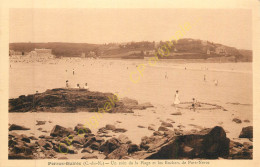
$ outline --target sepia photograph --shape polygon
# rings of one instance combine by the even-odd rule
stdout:
[[[8,125],[8,159],[12,161],[23,159],[90,160],[94,159],[131,160],[224,160],[253,159],[253,60],[252,9],[203,9],[181,8],[9,8],[9,53],[8,58],[9,63]],[[176,161],[166,161],[173,166]],[[142,161],[143,166],[150,161]]]

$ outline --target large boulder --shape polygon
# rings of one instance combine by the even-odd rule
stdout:
[[[84,124],[79,124],[74,127],[74,131],[78,134],[84,134],[91,133],[91,130],[83,125]]]
[[[226,137],[226,133],[222,127],[216,126],[206,135],[205,134],[204,139],[202,143],[203,144],[204,154],[200,155],[210,159],[214,158],[223,157],[227,157],[229,153],[229,146],[230,140]]]
[[[115,125],[107,124],[105,128],[107,130],[112,130],[112,131],[116,129]]]
[[[250,126],[242,128],[242,130],[239,136],[239,138],[253,138],[253,126]]]
[[[29,138],[25,135],[24,134],[20,135],[18,135],[14,133],[11,132],[11,136],[9,133],[8,149],[9,153],[8,154],[9,159],[34,159],[37,157],[33,155],[37,152],[36,151],[37,145],[33,143],[31,143]]]
[[[76,151],[69,146],[67,146],[67,145],[63,143],[59,143],[59,145],[55,145],[53,146],[53,150],[59,153],[64,153],[67,154],[65,153],[73,154],[77,154],[77,151]]]
[[[53,146],[50,142],[43,140],[45,139],[39,139],[41,140],[37,140],[35,143],[41,147],[44,147],[46,149],[52,149],[53,147]]]
[[[155,131],[155,128],[152,126],[148,126],[148,130]]]
[[[115,149],[112,153],[108,154],[105,159],[121,159],[128,154],[129,145],[127,144],[122,144],[119,148]]]
[[[73,136],[72,143],[72,144],[76,143],[82,145],[86,144],[85,143],[85,137],[83,136],[78,135],[74,137]]]
[[[168,128],[164,126],[160,126],[158,129],[158,131],[168,131],[169,129]]]
[[[67,136],[71,134],[71,131],[68,129],[59,125],[55,125],[51,131],[50,135],[54,137],[58,137],[56,136],[62,137]]]
[[[138,104],[138,101],[136,100],[131,99],[126,97],[123,98],[119,101],[121,102],[127,107],[125,108],[132,109],[145,110],[143,109],[154,107],[151,103],[147,102],[146,103]]]
[[[26,142],[26,143],[30,143],[31,142],[30,138],[23,134],[21,135],[20,136],[20,140]]]
[[[253,159],[253,146],[251,142],[244,142],[243,144],[238,142],[231,141],[230,144],[230,148],[229,157],[227,158],[232,159]]]
[[[83,89],[79,89],[71,88],[67,89],[59,88],[55,88],[57,89],[48,90],[44,92],[26,96],[24,95],[13,99],[9,99],[9,112],[27,112],[31,111],[42,112],[83,112],[81,111],[88,112],[100,112],[100,109],[105,109],[101,112],[103,112],[114,113],[120,112],[121,113],[129,113],[133,112],[131,109],[126,107],[123,102],[119,101],[116,95],[109,93],[94,92]]]
[[[125,135],[122,134],[118,136],[118,140],[119,140],[121,144],[128,144],[132,143],[130,139]]]
[[[218,157],[222,157],[227,158],[229,154],[229,144],[230,140],[226,136],[226,134],[223,128],[217,126],[212,129],[201,132],[197,134],[192,134],[180,136],[173,136],[169,138],[165,137],[157,136],[152,136],[149,138],[144,138],[140,146],[141,148],[145,148],[145,151],[141,151],[135,152],[132,156],[132,158],[137,159],[173,159],[192,158],[213,159],[217,159]]]
[[[95,141],[89,146],[89,147],[94,150],[99,150],[101,144]]]
[[[16,130],[29,130],[31,129],[20,125],[14,124],[13,124],[9,127],[9,131]]]
[[[130,154],[140,150],[139,146],[135,144],[129,144],[128,153]]]
[[[103,152],[104,152],[105,155],[107,155],[114,151],[115,149],[119,148],[121,144],[119,140],[113,137],[114,138],[109,139],[104,143],[101,145],[99,150]]]
[[[168,127],[173,127],[173,125],[171,123],[163,122],[162,121],[161,126]]]
[[[141,141],[140,148],[146,150],[150,151],[161,146],[167,142],[168,140],[168,139],[161,136],[154,136],[148,137],[146,136],[142,138]]]
[[[96,138],[92,136],[89,137],[88,138],[87,136],[86,141],[83,147],[85,148],[88,147],[95,142],[96,142]]]
[[[243,122],[238,118],[234,118],[232,121],[239,124]]]
[[[47,122],[45,121],[40,121],[36,120],[37,124],[36,122],[36,125],[43,125]]]

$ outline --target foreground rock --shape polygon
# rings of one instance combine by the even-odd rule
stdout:
[[[51,136],[55,137],[59,136],[62,137],[67,136],[72,133],[71,130],[70,130],[59,125],[55,125],[52,130],[50,134]]]
[[[227,158],[229,154],[229,144],[230,140],[226,136],[226,134],[223,128],[217,126],[210,130],[206,130],[202,131],[198,134],[193,134],[180,136],[176,136],[168,134],[168,137],[158,136],[152,136],[148,138],[143,138],[142,142],[140,147],[144,150],[134,153],[132,156],[133,159],[178,159],[187,158],[194,159],[192,158],[212,159],[216,159],[219,157]]]
[[[36,147],[32,144],[30,144],[31,140],[27,136],[23,135],[19,135],[15,133],[9,133],[9,141],[8,145],[9,147],[9,151],[8,158],[11,159],[34,159],[34,157],[33,153],[36,152]]]
[[[239,136],[239,138],[253,138],[253,126],[250,126],[242,128],[242,130]]]
[[[94,155],[85,155],[80,159],[98,159],[98,157]]]
[[[16,130],[29,130],[31,129],[23,126],[22,126],[14,124],[13,124],[9,127],[9,131]]]
[[[253,159],[253,146],[251,142],[244,142],[243,144],[238,142],[231,141],[230,146],[230,150],[229,159]]]
[[[149,103],[139,105],[137,101],[129,99],[130,98],[119,100],[117,96],[111,93],[92,92],[85,89],[80,89],[72,88],[68,89],[58,88],[56,89],[48,90],[45,92],[26,96],[24,95],[18,97],[20,98],[9,99],[9,112],[27,112],[31,111],[38,112],[76,112],[80,111],[91,112],[98,112],[119,113],[133,113],[132,109],[145,109],[153,106]],[[38,125],[43,124],[41,121]]]
[[[180,112],[173,112],[175,113],[171,113],[171,115],[182,115],[182,113]]]
[[[45,121],[40,121],[36,120],[37,124],[35,125],[43,125],[47,122]]]
[[[32,136],[28,137],[24,134],[20,135],[12,131],[9,132],[9,159],[51,159],[60,157],[63,152],[65,156],[68,154],[78,154],[79,151],[84,154],[80,157],[83,159],[94,159],[98,158],[94,152],[98,152],[103,155],[107,159],[196,159],[216,159],[221,157],[228,159],[252,159],[253,147],[252,142],[249,141],[242,143],[231,141],[226,137],[226,133],[222,127],[217,126],[211,129],[207,129],[191,131],[180,132],[180,130],[171,128],[171,130],[166,127],[162,126],[149,137],[143,137],[140,145],[134,144],[125,134],[120,134],[118,137],[106,138],[98,133],[93,135],[89,129],[84,135],[76,132],[84,125],[78,124],[74,129],[70,128],[66,128],[56,124],[51,131],[50,136],[44,135],[38,138]],[[100,129],[118,130],[119,129],[112,125],[108,125]],[[250,136],[251,127],[243,129],[244,133]],[[169,125],[164,123],[165,126]]]
[[[135,100],[125,97],[126,98],[122,98],[121,100],[127,108],[132,109],[145,110],[143,109],[154,107],[152,104],[147,102],[148,103],[145,103],[139,104],[137,100]]]
[[[243,122],[239,119],[237,118],[236,118],[235,117],[232,121],[239,124]]]

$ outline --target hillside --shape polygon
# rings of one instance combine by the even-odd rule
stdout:
[[[47,43],[10,43],[10,50],[13,50],[17,52],[28,53],[36,48],[45,48],[52,49],[52,53],[57,57],[78,57],[85,53],[86,57],[114,58],[133,59],[142,59],[145,57],[149,57],[154,56],[154,52],[155,54],[161,46],[166,45],[166,41],[161,41],[158,43],[146,41],[140,42],[119,43],[99,44],[77,43],[61,43],[57,42]],[[248,50],[239,50],[235,48],[212,42],[187,38],[185,39],[181,39],[176,42],[172,41],[173,44],[169,50],[170,51],[169,56],[165,57],[159,56],[160,59],[203,59],[226,58],[230,61],[243,61],[252,62],[252,51]]]
[[[45,48],[52,49],[52,53],[58,57],[60,56],[69,57],[79,56],[83,52],[87,53],[91,51],[96,51],[99,45],[94,44],[82,43],[66,43],[55,42],[51,43],[10,43],[9,46],[10,48],[8,49],[20,52],[28,52],[32,51],[36,48],[38,49]]]

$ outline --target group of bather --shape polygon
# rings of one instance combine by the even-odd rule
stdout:
[[[83,86],[80,86],[80,84],[78,82],[75,87],[73,87],[70,85],[68,80],[66,80],[66,88],[73,88],[84,89],[88,90],[89,88],[87,83],[83,84]]]

